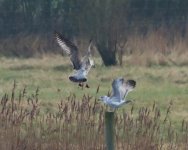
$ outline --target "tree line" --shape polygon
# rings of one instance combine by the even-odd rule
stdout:
[[[92,38],[96,41],[96,45],[105,65],[114,65],[117,63],[116,58],[117,46],[125,42],[127,37],[134,32],[144,36],[151,30],[155,30],[163,26],[169,31],[177,31],[181,34],[182,38],[185,34],[187,26],[188,8],[188,1],[184,0],[0,0],[0,37],[3,38],[9,36],[13,36],[21,33],[48,34],[56,30],[60,31],[69,38],[79,36],[88,38]],[[106,56],[107,52],[109,56]]]

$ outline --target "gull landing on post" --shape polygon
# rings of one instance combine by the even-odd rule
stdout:
[[[113,92],[112,96],[108,97],[109,96],[102,96],[99,98],[101,101],[109,106],[114,109],[118,108],[123,105],[128,103],[132,101],[129,100],[126,100],[126,95],[127,97],[128,93],[134,89],[136,85],[136,81],[132,80],[126,80],[126,81],[122,78],[116,78],[118,79],[114,79],[112,83],[112,88]]]
[[[79,86],[83,87],[84,84],[82,83],[87,82],[87,76],[91,68],[92,67],[94,66],[94,62],[91,55],[91,47],[92,41],[90,41],[90,42],[87,53],[86,54],[82,59],[81,61],[80,56],[80,54],[76,45],[67,39],[62,35],[59,33],[55,32],[55,36],[56,40],[59,45],[70,57],[70,59],[73,65],[73,70],[74,68],[73,74],[69,76],[69,80],[73,82],[79,83]],[[88,84],[86,84],[86,87],[89,88]]]

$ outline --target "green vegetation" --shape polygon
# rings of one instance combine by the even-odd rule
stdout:
[[[85,95],[78,100],[74,94],[67,97],[58,102],[56,106],[50,106],[56,109],[53,113],[51,112],[41,113],[41,106],[39,97],[39,91],[38,89],[29,96],[25,87],[20,91],[18,96],[16,96],[17,86],[15,81],[10,95],[4,94],[1,100],[0,107],[0,149],[28,149],[26,150],[39,149],[43,150],[52,149],[67,149],[76,150],[91,149],[102,150],[107,148],[104,138],[105,126],[105,117],[106,108],[94,98],[90,97],[89,95]],[[181,126],[179,131],[175,129],[169,117],[172,115],[171,111],[172,103],[170,103],[166,109],[166,113],[162,117],[161,112],[155,102],[149,107],[140,107],[138,111],[131,107],[131,110],[123,109],[121,112],[113,114],[114,120],[114,132],[115,148],[119,150],[130,149],[148,150],[153,149],[186,149],[188,145],[188,123],[184,120],[180,122]],[[105,136],[110,136],[109,133]],[[107,137],[109,141],[109,137]]]
[[[47,106],[56,106],[58,102],[71,94],[75,94],[78,99],[81,98],[85,94],[98,98],[100,96],[106,94],[111,91],[111,83],[113,79],[119,76],[125,77],[127,79],[135,79],[137,82],[137,86],[134,92],[133,92],[128,95],[128,99],[134,100],[134,107],[138,110],[140,107],[151,106],[154,100],[164,114],[167,107],[171,100],[173,103],[172,111],[173,115],[171,117],[174,122],[177,122],[183,119],[187,119],[186,117],[188,114],[187,108],[188,102],[187,100],[188,96],[188,75],[187,66],[166,65],[168,66],[152,65],[151,67],[147,67],[143,65],[131,65],[130,62],[135,61],[140,61],[134,59],[134,56],[127,57],[124,61],[125,61],[126,65],[121,67],[109,67],[107,68],[101,65],[101,61],[99,58],[95,58],[96,68],[92,69],[88,76],[89,78],[88,84],[90,85],[90,89],[84,88],[85,89],[79,88],[77,84],[72,83],[68,80],[68,76],[72,73],[72,70],[69,59],[68,57],[63,57],[55,55],[51,55],[49,56],[44,56],[39,58],[23,59],[11,59],[1,58],[0,61],[1,64],[0,69],[0,74],[1,78],[0,83],[1,84],[0,91],[0,95],[3,96],[6,92],[10,90],[12,86],[13,80],[16,80],[18,88],[19,89],[26,87],[28,92],[33,92],[38,86],[40,91],[39,97],[42,105]],[[96,89],[100,85],[98,94],[96,94]],[[127,105],[126,109],[130,109],[131,105]]]
[[[187,47],[187,34],[188,2],[184,0],[141,0],[102,0],[92,0],[88,1],[84,0],[33,0],[34,1],[26,0],[17,1],[13,0],[0,0],[0,7],[1,11],[0,14],[1,18],[0,23],[0,55],[23,57],[29,57],[51,52],[51,53],[58,52],[58,47],[52,38],[54,30],[61,32],[68,38],[73,39],[79,46],[86,45],[89,41],[92,38],[105,66],[111,66],[121,64],[123,52],[130,53],[137,52],[142,53],[150,51],[151,52],[161,52],[167,56],[175,51],[180,55],[186,51]],[[141,43],[138,44],[139,40]]]
[[[119,34],[130,32],[136,28],[138,32],[145,34],[152,28],[157,28],[163,26],[167,26],[167,30],[173,31],[174,26],[184,37],[187,21],[188,9],[187,11],[188,2],[183,0],[175,0],[171,1],[167,0],[154,0],[150,1],[146,0],[115,0],[117,1],[109,0],[102,0],[104,1],[94,0],[87,1],[85,0],[63,0],[65,1],[57,0],[32,0],[34,1],[26,0],[22,1],[6,0],[1,0],[0,2],[1,14],[0,35],[12,35],[17,34],[21,32],[38,33],[43,33],[52,31],[57,28],[61,28],[67,35],[72,36],[76,36],[80,34],[91,36],[95,34],[99,35],[102,30],[102,36],[104,41],[106,36],[110,34],[105,33],[113,30],[117,30]]]
[[[185,149],[188,143],[187,134],[188,125],[187,121],[188,112],[187,108],[188,102],[188,71],[186,66],[182,65],[167,64],[163,66],[156,64],[156,61],[150,62],[151,66],[149,67],[142,64],[131,64],[132,61],[141,61],[131,56],[124,58],[126,65],[121,67],[103,67],[99,58],[95,58],[96,66],[89,74],[89,82],[90,88],[81,88],[76,84],[69,82],[68,77],[72,70],[70,65],[69,58],[55,55],[44,56],[39,58],[21,59],[0,57],[0,73],[1,79],[0,96],[2,97],[0,108],[0,131],[1,137],[0,149],[32,149],[34,148],[43,150],[51,148],[62,149],[62,148],[71,149],[105,149],[104,120],[104,115],[106,108],[103,104],[98,101],[98,97],[111,91],[111,81],[116,77],[121,76],[127,79],[135,79],[137,82],[136,90],[128,95],[128,99],[135,101],[133,103],[119,109],[115,114],[115,145],[117,149],[145,149],[170,149],[177,148]],[[12,87],[14,80],[16,84]],[[149,60],[142,60],[147,62]]]

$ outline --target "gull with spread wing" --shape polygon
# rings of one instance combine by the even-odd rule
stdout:
[[[101,96],[99,99],[103,102],[108,105],[112,108],[118,108],[123,105],[128,103],[132,101],[128,100],[126,100],[126,95],[127,97],[128,93],[134,89],[136,85],[136,81],[132,80],[124,80],[124,79],[120,77],[121,78],[114,79],[112,83],[112,89],[113,91],[112,96],[108,97],[109,96]]]
[[[91,55],[91,46],[92,42],[90,40],[90,42],[87,53],[86,54],[82,59],[81,61],[80,56],[80,54],[76,45],[69,40],[64,37],[64,36],[57,32],[55,32],[55,36],[56,40],[59,45],[70,57],[71,63],[72,61],[74,71],[72,75],[69,76],[70,81],[79,83],[79,86],[83,86],[83,83],[86,82],[87,82],[87,76],[91,68],[92,67],[94,66],[94,62]],[[86,87],[90,87],[87,85],[86,83]]]

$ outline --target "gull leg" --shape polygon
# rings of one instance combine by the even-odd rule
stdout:
[[[79,83],[78,86],[82,87],[83,86],[82,83]]]
[[[90,88],[90,86],[86,83],[85,87],[88,88]]]
[[[83,91],[83,86],[84,86],[83,82],[81,82],[78,84],[82,89]]]

